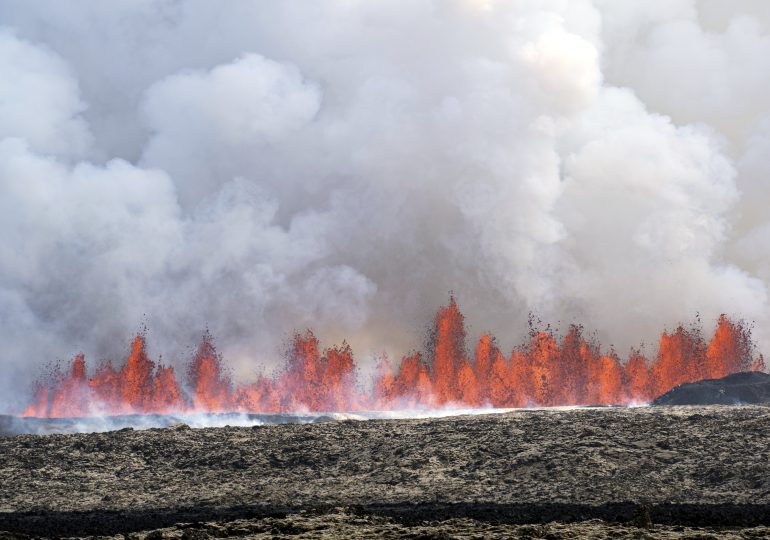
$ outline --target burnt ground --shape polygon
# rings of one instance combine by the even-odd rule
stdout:
[[[415,420],[369,420],[231,428],[190,429],[183,426],[137,431],[42,436],[28,435],[0,438],[0,532],[55,536],[113,535],[144,531],[135,537],[205,538],[230,536],[399,537],[648,538],[770,537],[770,445],[770,408],[712,406],[546,410]],[[653,529],[635,527],[653,524]]]

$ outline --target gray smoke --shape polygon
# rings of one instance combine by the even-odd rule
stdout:
[[[507,349],[524,337],[529,310],[554,323],[580,322],[622,351],[645,340],[651,353],[660,330],[700,314],[708,330],[721,312],[753,320],[760,345],[770,344],[767,291],[770,280],[770,224],[764,204],[770,197],[770,17],[765,0],[546,1],[398,0],[356,2],[123,0],[77,2],[0,0],[0,397],[0,410],[14,408],[42,364],[82,351],[92,360],[124,356],[130,336],[146,323],[151,355],[182,363],[207,325],[238,377],[248,378],[261,366],[276,366],[281,345],[293,329],[311,326],[327,345],[347,337],[362,364],[386,349],[393,357],[421,345],[425,322],[454,289],[474,335],[490,329]]]

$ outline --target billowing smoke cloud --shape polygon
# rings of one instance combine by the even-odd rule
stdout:
[[[347,337],[361,360],[384,349],[395,355],[420,345],[429,315],[454,289],[474,333],[491,329],[508,348],[523,336],[530,309],[551,322],[582,322],[619,349],[655,340],[658,330],[699,314],[708,325],[723,311],[754,320],[761,345],[770,343],[767,290],[770,279],[770,221],[763,205],[770,195],[766,174],[770,167],[770,24],[764,0],[733,2],[675,0],[640,2],[607,0],[515,2],[475,1],[277,2],[128,1],[20,2],[0,0],[0,275],[1,409],[9,409],[43,363],[82,351],[92,358],[120,358],[140,324],[148,324],[151,353],[179,362],[208,325],[238,375],[275,364],[287,332],[310,325],[327,344]]]

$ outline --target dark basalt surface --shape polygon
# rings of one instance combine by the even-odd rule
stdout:
[[[734,374],[718,379],[709,379],[691,383],[686,383],[678,386],[654,400],[652,405],[726,405],[749,404],[770,404],[770,375],[760,372],[743,372]]]
[[[666,527],[708,526],[759,527],[770,523],[770,407],[661,407],[523,411],[503,414],[415,420],[370,420],[232,428],[191,429],[183,427],[103,433],[0,438],[0,531],[42,535],[114,534],[163,528],[177,530],[169,537],[183,537],[177,524],[228,523],[246,520],[258,529],[268,523],[302,528],[305,520],[323,520],[340,513],[343,538],[358,519],[413,531],[429,522],[441,524],[464,519],[514,532],[513,525],[553,522],[584,524],[592,519],[623,523],[649,522]]]
[[[770,539],[770,527],[763,526],[747,527],[719,527],[653,524],[636,516],[628,522],[607,521],[596,519],[573,522],[556,521],[527,523],[481,520],[462,516],[445,519],[432,518],[420,521],[400,521],[390,517],[343,508],[323,510],[305,510],[295,513],[233,519],[219,516],[216,520],[180,522],[173,525],[138,531],[96,537],[105,540],[111,537],[115,540],[154,540],[163,539],[199,540],[218,538],[269,539],[329,539],[378,538],[422,540],[475,539],[540,539],[557,540],[561,539],[602,540],[616,539],[653,540]],[[22,533],[0,533],[0,540],[18,540],[30,538]]]

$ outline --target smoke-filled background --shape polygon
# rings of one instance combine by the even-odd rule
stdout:
[[[652,354],[661,329],[700,315],[708,332],[722,311],[754,322],[760,346],[770,345],[767,291],[770,275],[770,5],[765,1],[676,0],[400,1],[43,1],[1,0],[0,19],[0,410],[14,408],[43,364],[83,351],[91,359],[124,357],[131,336],[146,323],[150,353],[174,364],[183,362],[207,325],[238,378],[279,362],[281,347],[291,330],[312,327],[326,345],[347,338],[362,365],[385,349],[393,356],[421,346],[426,322],[453,289],[474,335],[490,329],[507,350],[524,337],[529,310],[556,324],[580,322],[622,352],[643,340]]]

